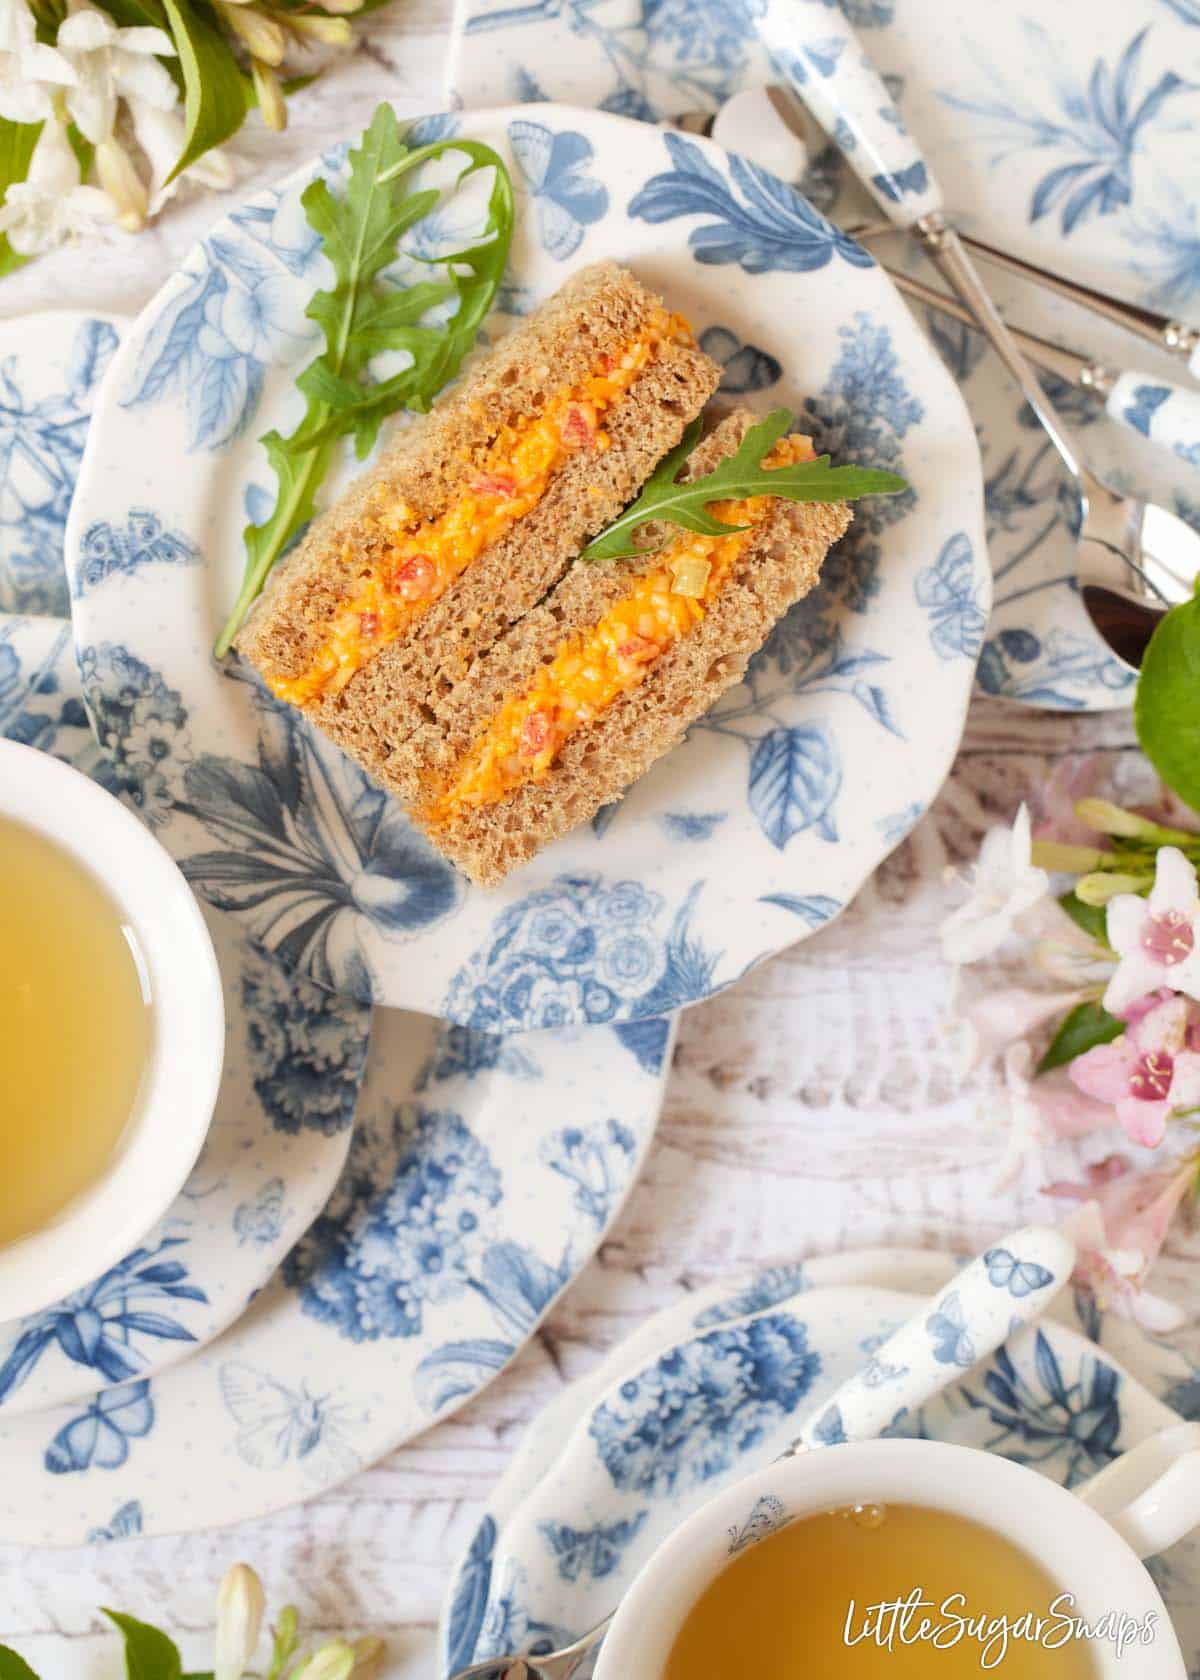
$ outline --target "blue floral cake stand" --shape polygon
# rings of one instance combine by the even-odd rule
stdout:
[[[780,1267],[737,1284],[710,1287],[656,1316],[613,1352],[591,1376],[571,1386],[538,1418],[490,1500],[445,1601],[440,1640],[442,1672],[509,1652],[545,1653],[602,1621],[663,1537],[711,1495],[785,1449],[801,1420],[848,1376],[868,1365],[888,1335],[952,1277],[962,1261],[927,1251],[873,1250]],[[1058,1302],[1043,1323],[1018,1334],[980,1369],[964,1349],[962,1380],[919,1411],[898,1413],[886,1432],[951,1440],[996,1451],[1073,1487],[1153,1432],[1200,1410],[1200,1384],[1189,1360],[1079,1296]],[[1186,1540],[1149,1564],[1172,1612],[1185,1651],[1200,1662],[1200,1543]]]

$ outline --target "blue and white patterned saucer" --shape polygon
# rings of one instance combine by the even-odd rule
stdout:
[[[348,1161],[328,1207],[241,1318],[219,1338],[170,1371],[106,1389],[88,1402],[9,1419],[0,1414],[0,1540],[49,1545],[196,1529],[237,1522],[312,1496],[402,1444],[467,1401],[511,1359],[601,1241],[635,1179],[655,1126],[670,1052],[667,1023],[634,1039],[608,1029],[531,1033],[515,1044],[396,1011],[376,1013],[371,1060]]]
[[[227,1036],[224,1070],[211,1128],[196,1166],[172,1208],[136,1250],[85,1288],[27,1319],[0,1324],[0,1417],[42,1410],[166,1368],[219,1334],[263,1285],[324,1207],[344,1165],[369,1046],[370,1009],[305,983],[262,954],[219,911],[206,912],[224,982]],[[59,620],[0,616],[0,735],[33,745],[110,782],[108,767],[87,725],[69,626]]]
[[[963,224],[994,245],[1131,302],[1200,321],[1200,219],[1189,183],[1200,125],[1200,7],[1195,0],[1056,0],[1056,5],[986,5],[923,0],[843,0],[843,9],[888,83]],[[777,80],[756,34],[756,0],[459,0],[449,73],[449,91],[469,109],[550,98],[665,123],[691,111],[717,109],[735,93]],[[1129,703],[1132,679],[1094,637],[1073,585],[1073,501],[1043,435],[978,334],[934,315],[929,332],[976,420],[984,463],[988,538],[996,584],[994,608],[977,674],[982,691],[1045,707],[1104,709]],[[1087,400],[1054,388],[1096,469],[1200,524],[1200,473],[1194,451],[1174,463],[1102,416]],[[1071,347],[1180,382],[1181,365],[1087,314],[989,269],[984,272],[1015,323]],[[809,167],[799,184],[814,204],[846,225],[878,218],[832,147],[812,128]],[[813,77],[831,74],[834,61],[814,50],[805,68]],[[905,241],[893,239],[876,248],[890,262],[904,261]]]
[[[927,1252],[876,1250],[777,1268],[738,1285],[711,1287],[656,1316],[540,1416],[491,1498],[448,1594],[440,1633],[443,1672],[508,1651],[546,1651],[586,1630],[607,1615],[660,1540],[700,1503],[788,1445],[799,1421],[845,1378],[868,1362],[885,1337],[952,1276],[960,1261]],[[1079,1298],[1058,1304],[1041,1326],[1020,1333],[986,1365],[915,1415],[899,1414],[890,1431],[971,1443],[1032,1465],[1071,1487],[1127,1448],[1200,1406],[1195,1369],[1185,1358]],[[1188,1540],[1151,1564],[1186,1649],[1200,1658],[1200,1545]]]
[[[425,119],[421,131],[446,136],[461,126],[508,158],[520,207],[506,307],[522,313],[580,266],[601,257],[623,258],[688,314],[726,369],[726,390],[766,406],[793,405],[839,458],[899,468],[912,493],[859,505],[851,537],[829,558],[821,587],[776,629],[747,676],[629,796],[491,891],[469,888],[410,827],[398,806],[233,666],[214,665],[210,645],[236,588],[246,510],[264,506],[270,477],[256,437],[272,422],[286,427],[298,396],[291,381],[314,349],[304,308],[326,267],[297,200],[312,175],[344,167],[340,148],[221,220],[131,329],[115,359],[90,437],[66,540],[77,638],[88,699],[130,794],[201,892],[309,977],[359,996],[436,1013],[481,1031],[518,1031],[558,1023],[635,1023],[706,996],[833,917],[926,808],[944,778],[958,743],[989,602],[977,450],[958,392],[874,262],[780,182],[705,142],[660,135],[607,114],[538,109]]]

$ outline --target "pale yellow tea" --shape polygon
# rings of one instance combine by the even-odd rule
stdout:
[[[151,1039],[151,1010],[119,909],[101,884],[67,851],[23,824],[0,817],[0,1244],[7,1244],[48,1224],[104,1172],[132,1115],[148,1059]]]
[[[800,1519],[737,1554],[694,1605],[670,1653],[663,1680],[916,1680],[978,1680],[994,1674],[1002,1680],[1096,1680],[1099,1672],[1089,1639],[1065,1636],[1074,1606],[1051,1607],[1064,1591],[1031,1557],[986,1527],[944,1512],[911,1505],[861,1507]],[[1127,1629],[1126,1661],[1136,1674],[1138,1634]]]

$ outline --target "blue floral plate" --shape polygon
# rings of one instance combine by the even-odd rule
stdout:
[[[187,1184],[167,1214],[136,1250],[90,1285],[30,1318],[0,1325],[0,1417],[45,1409],[168,1367],[220,1333],[264,1284],[324,1206],[343,1168],[367,1056],[370,1011],[297,979],[254,948],[230,919],[210,910],[207,916],[225,986],[227,1041],[222,1081],[207,1141]],[[103,780],[112,773],[86,722],[69,627],[57,619],[0,617],[0,735],[46,750]]]
[[[625,259],[689,315],[726,370],[725,391],[767,407],[791,404],[838,458],[898,468],[912,492],[863,505],[816,592],[776,629],[747,676],[628,797],[490,892],[470,888],[412,830],[399,807],[233,665],[214,665],[210,645],[236,591],[244,520],[265,508],[271,479],[257,436],[296,415],[295,375],[314,352],[304,305],[328,272],[297,201],[314,173],[339,174],[341,148],[221,220],[125,336],[100,398],[66,538],[76,632],[87,697],[123,784],[204,897],[233,913],[251,936],[319,983],[491,1032],[565,1024],[637,1023],[706,996],[835,916],[935,796],[956,750],[990,601],[976,442],[956,388],[874,261],[781,182],[708,143],[653,132],[608,114],[539,107],[424,120],[423,133],[449,135],[462,123],[508,158],[520,199],[507,309],[522,313],[581,265],[605,256]]]
[[[370,1062],[348,1159],[327,1208],[233,1327],[172,1369],[105,1388],[87,1401],[0,1420],[0,1540],[53,1545],[195,1529],[241,1521],[309,1497],[397,1447],[467,1401],[509,1361],[602,1240],[636,1177],[657,1118],[670,1048],[667,1022],[631,1034],[602,1029],[531,1034],[514,1044],[394,1010],[375,1015]]]
[[[962,223],[995,246],[1131,302],[1200,321],[1200,215],[1185,185],[1200,123],[1200,4],[1195,0],[1057,0],[1056,4],[944,6],[924,0],[843,0],[843,8],[892,91]],[[450,93],[468,109],[546,98],[666,123],[694,111],[715,111],[735,94],[778,79],[756,33],[756,0],[458,0],[449,70]],[[1129,703],[1133,679],[1094,635],[1073,584],[1075,501],[1040,429],[978,334],[930,315],[929,333],[976,419],[986,478],[988,538],[996,584],[994,611],[977,673],[980,690],[1037,707],[1104,709]],[[1054,385],[1097,470],[1200,524],[1200,480],[1193,452],[1174,463],[1105,418],[1088,400]],[[986,275],[1011,319],[1057,343],[1179,381],[1181,364],[1037,289],[988,269]],[[878,217],[816,125],[809,128],[809,168],[798,184],[812,202],[846,226]],[[888,262],[922,262],[900,239],[883,246]],[[830,75],[835,60],[816,50],[805,67],[813,76]]]
[[[510,1651],[544,1652],[588,1629],[610,1612],[641,1565],[670,1530],[719,1489],[785,1448],[802,1416],[871,1357],[882,1341],[958,1269],[951,1256],[878,1249],[775,1269],[740,1285],[712,1287],[657,1316],[542,1413],[491,1499],[448,1595],[441,1628],[442,1672]],[[1187,1360],[1077,1296],[1041,1324],[1014,1337],[987,1365],[914,1415],[898,1414],[889,1432],[959,1441],[997,1451],[1074,1486],[1146,1436],[1197,1410],[1196,1372]],[[1200,1657],[1200,1546],[1189,1540],[1151,1564],[1186,1648]]]
[[[63,537],[97,389],[116,349],[125,322],[121,318],[64,311],[47,311],[0,322],[0,613],[66,617],[70,609],[63,560]]]

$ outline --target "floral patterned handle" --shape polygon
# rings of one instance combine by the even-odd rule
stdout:
[[[1111,418],[1170,451],[1184,461],[1200,466],[1200,394],[1168,383],[1131,372],[1125,372],[1118,376],[1106,400],[1106,410]]]
[[[1075,1247],[1066,1233],[1050,1227],[1032,1226],[1010,1234],[980,1254],[932,1300],[874,1351],[864,1369],[848,1380],[818,1412],[808,1420],[785,1456],[825,1446],[875,1438],[884,1432],[902,1411],[915,1408],[955,1381],[1026,1324],[1040,1317],[1070,1278],[1075,1262]]]
[[[815,4],[813,0],[768,0],[758,24],[759,35],[775,66],[796,95],[831,136],[889,219],[905,228],[942,206],[942,194],[891,96],[837,6]]]

